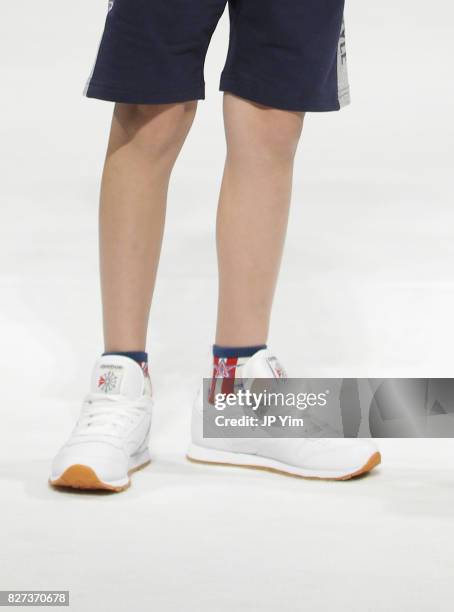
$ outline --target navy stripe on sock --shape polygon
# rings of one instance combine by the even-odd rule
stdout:
[[[144,363],[148,363],[148,355],[146,352],[138,351],[128,351],[124,352],[118,351],[110,352],[103,353],[103,356],[115,355],[122,356],[129,358],[135,361],[140,365]]]
[[[225,347],[217,345],[213,345],[213,356],[220,358],[247,358],[252,356],[259,351],[267,348],[267,345],[250,346],[242,347]]]

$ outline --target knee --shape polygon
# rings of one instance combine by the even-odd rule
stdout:
[[[297,149],[303,126],[304,114],[284,111],[268,108],[260,108],[243,125],[243,129],[232,126],[230,122],[227,134],[229,149],[235,156],[246,157],[266,163],[292,163]]]
[[[117,104],[115,108],[114,120],[118,122],[128,142],[132,142],[144,153],[154,156],[163,156],[181,148],[192,124],[196,112],[197,104],[195,101],[175,104],[157,105],[149,105]]]
[[[281,160],[285,162],[289,162],[293,161],[297,148],[301,134],[304,116],[301,114],[284,112],[279,110],[269,109],[260,126],[257,134],[257,138],[263,155],[267,158],[273,160]]]

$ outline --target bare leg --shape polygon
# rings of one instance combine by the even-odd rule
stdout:
[[[227,93],[224,98],[224,111],[227,145],[227,156],[218,210],[217,233],[219,276],[219,298],[216,343],[225,346],[257,345],[266,343],[268,334],[271,309],[286,232],[291,192],[294,157],[302,128],[304,115],[300,113],[283,111],[260,106]]]
[[[182,104],[149,106],[117,104],[114,113],[101,190],[100,221],[100,253],[105,345],[105,351],[136,351],[145,349],[149,313],[159,259],[163,233],[168,185],[171,172],[194,118],[196,107],[196,101]]]

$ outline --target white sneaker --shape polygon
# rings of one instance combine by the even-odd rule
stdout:
[[[187,454],[188,459],[195,462],[256,468],[307,478],[345,480],[367,473],[381,462],[381,456],[376,447],[370,440],[362,439],[325,438],[203,438],[203,384],[194,404],[192,419],[192,441]],[[237,373],[242,379],[281,378],[285,375],[285,371],[280,365],[278,360],[266,349],[258,352],[245,363]]]
[[[53,460],[50,482],[53,486],[83,489],[104,489],[114,491],[122,491],[130,485],[130,474],[150,463],[150,456],[148,447],[151,422],[152,401],[150,380],[148,376],[136,362],[126,357],[113,355],[102,357],[96,364],[93,371],[90,394],[85,399],[79,419],[69,439]]]

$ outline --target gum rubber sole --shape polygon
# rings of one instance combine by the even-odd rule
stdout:
[[[381,454],[376,451],[361,468],[351,473],[339,477],[309,476],[294,473],[281,469],[257,465],[230,463],[226,462],[202,460],[193,458],[188,455],[185,456],[190,462],[199,464],[235,467],[265,471],[282,475],[311,480],[345,481],[362,476],[369,472],[381,463]]]
[[[94,470],[88,466],[81,464],[74,464],[65,470],[65,471],[58,479],[53,481],[49,480],[50,485],[54,487],[96,491],[94,490],[104,490],[114,492],[120,492],[129,488],[131,484],[130,478],[127,484],[120,486],[111,485],[100,480]],[[132,469],[128,472],[128,476],[150,464],[152,460],[149,460]]]

